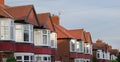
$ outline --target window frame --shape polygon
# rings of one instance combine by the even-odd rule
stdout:
[[[0,40],[10,40],[14,41],[14,20],[13,19],[5,18],[0,18]],[[6,28],[8,29],[5,29]],[[3,37],[3,38],[2,39],[2,37]]]
[[[30,24],[20,24],[20,23],[15,23],[15,40],[16,40],[16,42],[33,43],[33,25]],[[28,37],[27,41],[25,39],[26,36],[25,36],[25,32],[27,31]],[[17,31],[20,31],[20,32],[17,32]],[[27,26],[27,29],[26,29]],[[21,33],[20,33],[21,32]]]

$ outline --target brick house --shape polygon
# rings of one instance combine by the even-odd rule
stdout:
[[[38,61],[55,62],[56,58],[55,60],[57,46],[56,37],[57,35],[55,31],[54,26],[52,23],[52,21],[50,13],[39,14],[37,15],[36,13],[33,5],[29,5],[19,6],[11,7],[1,4],[0,7],[0,39],[0,62],[2,62],[6,61],[6,59],[12,56],[14,56],[18,62],[19,61],[24,62],[24,61],[31,62]]]
[[[96,57],[98,62],[109,62],[110,58],[109,45],[103,42],[101,42],[103,41],[98,39],[96,42],[96,43],[93,44],[93,57]]]

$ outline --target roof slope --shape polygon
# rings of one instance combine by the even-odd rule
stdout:
[[[5,17],[14,19],[16,21],[21,21],[32,24],[38,26],[38,19],[37,19],[35,11],[33,5],[26,5],[22,6],[8,7],[4,6],[3,8],[0,7],[2,11],[1,13],[0,11],[0,15]]]
[[[75,38],[71,35],[70,34],[67,29],[66,29],[60,25],[54,24],[57,34],[57,38]]]
[[[50,31],[55,31],[54,25],[52,20],[51,17],[50,13],[40,13],[42,14],[38,14],[37,16],[39,20],[40,25],[42,28],[46,28],[52,30]]]
[[[85,29],[76,29],[72,30],[69,30],[69,33],[77,39],[80,40],[85,41],[84,30]]]
[[[85,34],[86,42],[87,42],[92,44],[92,40],[90,32],[85,32]]]

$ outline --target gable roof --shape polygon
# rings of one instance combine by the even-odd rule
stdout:
[[[77,39],[80,40],[85,41],[84,30],[85,29],[76,29],[72,30],[69,30],[69,33]]]
[[[92,40],[90,32],[85,32],[85,34],[86,42],[87,42],[92,44]]]
[[[70,34],[67,29],[66,29],[60,25],[54,24],[57,34],[57,37],[58,39],[63,38],[75,38],[71,35]]]
[[[38,19],[37,19],[35,11],[33,5],[25,5],[23,6],[17,6],[13,7],[1,8],[2,12],[0,14],[1,15],[5,17],[14,19],[16,21],[21,21],[27,23],[34,24],[32,25],[38,26],[39,24],[38,23]]]
[[[50,13],[40,13],[42,14],[37,14],[37,16],[39,20],[40,26],[41,28],[45,28],[50,29],[50,30],[55,32],[55,30],[53,22],[51,18],[51,17]]]

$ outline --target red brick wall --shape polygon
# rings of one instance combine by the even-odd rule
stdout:
[[[12,41],[4,41],[2,42],[1,40],[0,45],[0,51],[15,51],[15,43]]]
[[[58,47],[57,52],[57,56],[58,60],[61,60],[63,62],[69,62],[69,56],[70,58],[69,53],[70,55],[69,51],[70,51],[69,47],[69,43],[70,39],[58,39],[57,42],[57,49]]]
[[[14,52],[28,52],[33,53],[34,51],[34,45],[33,44],[25,43],[16,43],[16,51]]]
[[[34,49],[35,54],[51,54],[51,48],[47,47],[35,47],[35,51]]]

